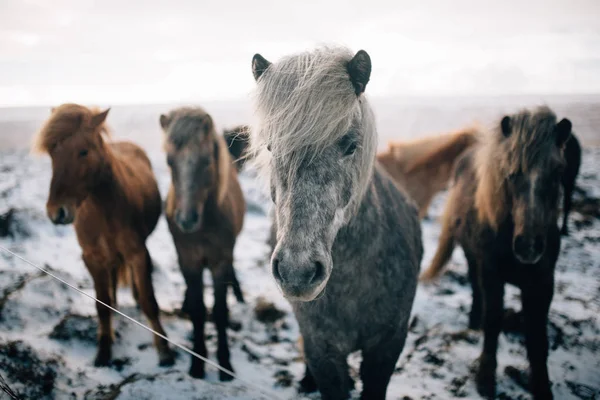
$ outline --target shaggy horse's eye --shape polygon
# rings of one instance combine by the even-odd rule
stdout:
[[[173,165],[173,158],[170,154],[168,157],[167,155],[167,163],[171,168]]]
[[[519,172],[514,172],[508,175],[508,180],[512,182],[515,182],[521,175],[521,173]]]
[[[344,156],[348,156],[354,154],[357,148],[357,143],[354,137],[350,136],[351,135],[347,135],[343,137],[342,137],[339,143],[340,148],[344,151]]]
[[[84,149],[79,152],[79,157],[83,157],[87,156],[88,152],[88,150],[86,149]]]

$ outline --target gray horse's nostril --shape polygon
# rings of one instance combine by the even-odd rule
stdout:
[[[281,281],[283,280],[280,273],[279,268],[279,261],[277,258],[273,260],[272,267],[272,273],[274,277],[277,281]]]
[[[311,278],[309,283],[312,284],[319,283],[324,279],[325,275],[325,268],[323,264],[319,261],[314,262],[314,272],[312,278]]]

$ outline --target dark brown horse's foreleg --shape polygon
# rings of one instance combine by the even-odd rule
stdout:
[[[485,398],[494,398],[496,386],[496,373],[497,361],[496,357],[498,342],[498,337],[502,329],[503,315],[503,305],[504,283],[493,268],[489,266],[484,266],[490,269],[484,270],[480,270],[482,283],[483,311],[483,323],[484,337],[483,350],[479,360],[479,366],[476,378],[477,389],[481,396]]]
[[[481,291],[481,281],[479,276],[480,272],[475,258],[470,254],[465,253],[468,265],[468,274],[472,289],[472,301],[471,310],[469,316],[469,329],[477,330],[481,329],[482,317],[482,303],[483,301]]]
[[[553,399],[547,366],[548,350],[549,347],[547,333],[548,313],[553,294],[552,282],[534,287],[523,287],[522,296],[523,310],[525,318],[525,334],[527,353],[530,364],[530,386],[533,397],[537,400]]]
[[[234,294],[236,298],[239,303],[245,303],[245,302],[239,281],[238,281],[235,270],[233,264],[229,264],[229,278],[232,288]]]
[[[180,265],[182,272],[187,285],[184,302],[185,310],[188,314],[193,325],[194,335],[194,342],[193,351],[204,357],[208,356],[205,343],[204,328],[206,317],[206,310],[203,295],[203,269],[201,266],[197,267]],[[191,365],[189,371],[189,375],[195,378],[204,378],[205,374],[205,362],[193,356],[191,357]]]
[[[111,361],[112,332],[111,317],[111,310],[96,301],[97,312],[99,321],[98,328],[98,348],[96,357],[94,363],[95,366],[109,366]],[[112,307],[111,295],[110,291],[112,286],[110,269],[106,266],[95,263],[88,257],[84,256],[84,261],[94,281],[95,290],[97,299]]]
[[[217,357],[220,365],[228,370],[234,372],[230,362],[230,354],[227,335],[227,329],[229,322],[229,314],[227,302],[227,298],[228,278],[231,279],[233,268],[228,264],[224,264],[211,270],[213,278],[214,294],[214,298],[213,319],[217,328],[218,338],[218,344]],[[222,371],[219,371],[220,381],[229,381],[233,379],[233,376]]]
[[[143,312],[147,317],[153,330],[165,336],[167,336],[159,320],[159,308],[154,293],[151,276],[152,262],[149,253],[144,249],[131,256],[129,262],[133,270],[134,282],[138,290],[139,301]],[[166,340],[155,335],[154,342],[158,352],[160,366],[169,366],[174,364],[174,356],[168,345]]]

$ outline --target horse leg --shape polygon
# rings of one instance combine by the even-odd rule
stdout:
[[[99,320],[98,331],[98,347],[97,354],[95,358],[94,365],[98,367],[105,366],[109,366],[112,356],[111,348],[112,344],[111,310],[100,303],[96,302],[96,307]],[[103,263],[94,260],[92,256],[84,254],[83,259],[94,281],[94,285],[96,293],[96,298],[108,305],[112,307],[111,294],[111,276],[110,269]]]
[[[467,256],[468,270],[468,274],[472,289],[472,301],[471,310],[469,316],[469,329],[477,330],[481,329],[482,309],[482,299],[479,275],[479,270],[475,259],[470,255]]]
[[[536,279],[536,287],[524,287],[522,291],[522,296],[523,310],[525,317],[525,334],[527,353],[530,365],[530,384],[532,395],[536,400],[553,398],[547,367],[548,349],[549,347],[547,334],[548,314],[553,295],[553,281],[547,282],[540,288],[539,279]]]
[[[227,329],[229,322],[229,313],[227,303],[228,276],[231,276],[230,267],[231,263],[225,263],[215,268],[211,269],[213,279],[214,297],[213,319],[217,328],[218,338],[218,345],[217,356],[220,366],[228,370],[234,372],[230,362],[230,354],[227,335]],[[219,376],[221,381],[230,381],[235,377],[223,371],[219,371]]]
[[[477,389],[481,396],[485,398],[494,398],[496,387],[496,373],[497,361],[496,357],[498,342],[498,337],[502,329],[503,315],[503,307],[504,283],[492,267],[487,270],[480,270],[482,286],[483,310],[483,324],[484,338],[483,349],[479,361],[479,366],[476,375],[476,383]]]
[[[164,336],[167,336],[159,320],[159,308],[154,293],[151,274],[152,268],[152,262],[149,253],[145,247],[132,255],[129,261],[133,271],[134,281],[137,287],[140,304],[143,312],[148,319],[153,330]],[[158,352],[160,366],[170,366],[174,364],[174,355],[165,339],[155,335],[154,342]]]
[[[118,278],[118,266],[111,270],[111,295],[112,305],[114,308],[118,308],[117,300],[117,296]]]
[[[238,302],[243,304],[245,302],[239,281],[238,281],[235,270],[233,264],[229,264],[229,278],[233,291],[234,294]]]
[[[206,317],[206,309],[203,297],[203,267],[181,266],[181,269],[187,286],[184,303],[185,309],[188,314],[193,325],[193,331],[194,343],[193,348],[194,352],[206,358],[207,356],[207,351],[205,343],[204,328]],[[190,376],[201,379],[205,377],[205,365],[204,361],[192,355],[189,373]]]
[[[385,400],[388,385],[395,368],[397,361],[404,346],[407,332],[406,326],[399,335],[395,336],[393,340],[382,342],[371,348],[362,350],[363,360],[360,367],[360,374],[363,384],[363,390],[360,398],[365,400],[378,399]]]
[[[574,188],[574,183],[568,183],[564,184],[563,197],[564,195],[563,202],[563,222],[562,227],[560,231],[561,235],[568,235],[568,218],[572,205],[572,196]]]
[[[315,379],[312,374],[307,364],[305,364],[305,372],[304,376],[300,381],[299,392],[302,393],[311,393],[317,391],[318,388]]]
[[[344,400],[350,398],[350,377],[348,372],[347,355],[339,353],[331,346],[322,343],[318,344],[304,336],[304,346],[306,359],[308,368],[317,385],[323,400]]]
[[[141,307],[140,303],[139,294],[136,283],[134,277],[134,275],[133,268],[129,268],[128,266],[124,266],[129,269],[130,279],[131,288],[133,297],[136,302],[137,308],[140,309]]]

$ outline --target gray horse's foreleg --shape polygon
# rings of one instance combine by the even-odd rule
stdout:
[[[313,345],[306,337],[304,339],[305,353],[308,369],[307,373],[313,378],[316,383],[323,400],[345,400],[349,398],[350,394],[351,380],[348,373],[347,355],[338,352],[324,345],[318,346]]]
[[[396,336],[391,340],[382,342],[373,347],[362,350],[363,360],[360,367],[360,374],[363,385],[363,390],[361,394],[361,399],[367,400],[385,400],[388,385],[395,368],[398,359],[404,346],[407,331],[406,327],[404,332]]]

